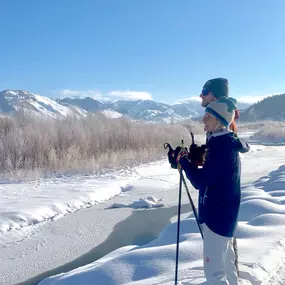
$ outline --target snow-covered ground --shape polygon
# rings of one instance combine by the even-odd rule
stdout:
[[[0,233],[4,233],[40,223],[57,219],[67,214],[82,208],[85,208],[109,199],[128,189],[128,182],[137,179],[138,175],[136,171],[126,171],[122,173],[106,174],[99,177],[79,177],[75,178],[69,177],[62,177],[29,183],[15,183],[4,181],[0,184],[0,196],[1,200],[0,217]]]
[[[87,284],[173,284],[175,252],[176,230],[175,216],[177,211],[177,189],[178,173],[169,167],[165,160],[98,177],[84,177],[76,178],[64,177],[32,183],[2,183],[0,189],[0,198],[1,202],[0,217],[1,230],[0,237],[0,285],[23,284],[32,285],[49,276],[64,272],[68,272],[42,281],[39,285]],[[238,243],[242,275],[243,279],[248,280],[255,284],[261,284],[260,280],[273,280],[275,273],[281,270],[280,263],[285,259],[285,230],[281,227],[285,221],[285,167],[284,147],[252,145],[251,152],[243,156],[243,195],[238,232]],[[202,284],[204,281],[201,255],[202,245],[195,222],[190,214],[190,207],[184,193],[183,200],[179,276],[182,284]],[[189,184],[194,200],[198,199],[197,194]]]
[[[84,262],[102,256],[110,251],[126,244],[136,242],[143,243],[157,237],[170,220],[176,213],[176,208],[168,206],[175,205],[178,174],[168,167],[168,162],[162,161],[139,166],[112,173],[107,173],[98,177],[83,177],[79,178],[61,177],[51,180],[26,184],[18,183],[1,184],[0,193],[1,204],[5,202],[5,207],[1,208],[1,218],[3,229],[0,235],[0,284],[8,285],[23,281],[42,273],[71,262],[76,258],[80,258]],[[149,205],[158,206],[167,202],[167,208],[161,207],[159,220],[152,221],[153,213],[146,215],[144,211],[133,212],[133,209],[128,205],[145,209],[148,201]],[[125,206],[118,209],[112,209],[115,204]],[[34,281],[26,281],[27,285],[38,284]],[[161,201],[155,202],[155,196]],[[128,218],[132,222],[125,222]],[[17,217],[23,218],[20,222]],[[21,224],[23,220],[28,222]],[[128,234],[124,230],[126,226]],[[84,259],[80,257],[85,254]],[[39,276],[38,281],[43,278]],[[11,229],[10,225],[15,225]]]

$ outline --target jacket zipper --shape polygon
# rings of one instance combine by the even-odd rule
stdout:
[[[207,195],[208,187],[207,185],[205,192],[203,196],[203,204],[205,204],[205,200],[208,196]]]

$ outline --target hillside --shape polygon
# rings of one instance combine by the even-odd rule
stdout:
[[[20,90],[5,90],[0,93],[0,113],[4,115],[13,115],[22,114],[44,116],[56,118],[57,117],[65,117],[71,115],[85,116],[88,113],[84,110],[75,105],[67,105],[61,104],[56,101],[46,97],[26,91]]]
[[[267,97],[261,101],[254,104],[247,109],[245,111],[241,112],[241,121],[248,122],[250,122],[264,120],[285,121],[285,94],[280,94],[282,95],[275,95]]]

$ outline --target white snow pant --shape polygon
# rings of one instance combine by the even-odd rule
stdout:
[[[210,230],[206,224],[202,224],[204,237],[203,243],[203,247],[204,255],[203,253],[204,263],[204,271],[207,282],[208,285],[238,285],[238,279],[237,270],[235,264],[235,253],[233,247],[233,238],[230,238],[219,235]]]

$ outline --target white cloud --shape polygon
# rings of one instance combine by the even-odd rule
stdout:
[[[61,98],[62,97],[70,97],[83,98],[90,97],[97,100],[106,101],[112,101],[121,99],[128,100],[151,100],[153,99],[151,94],[147,92],[139,91],[133,91],[127,90],[119,91],[112,91],[108,93],[108,96],[103,96],[99,91],[95,90],[81,90],[67,89],[63,89],[59,91],[55,91],[55,93],[59,93]]]
[[[79,95],[80,93],[80,91],[76,90],[66,89],[64,89],[60,91],[60,94],[64,96],[70,96]]]
[[[124,91],[110,91],[108,95],[112,97],[116,97],[118,99],[135,100],[151,100],[153,99],[151,94],[147,92],[138,91],[134,91],[126,90]]]
[[[192,101],[196,101],[201,102],[201,98],[198,96],[193,96],[195,97],[184,98],[186,99],[181,99],[175,102],[175,104],[180,104],[187,103]]]
[[[283,92],[284,93],[280,92],[275,92],[277,93],[272,92],[271,94],[261,95],[251,95],[236,97],[238,101],[239,102],[248,103],[252,104],[262,100],[267,97],[274,95],[280,95],[285,93]]]
[[[64,90],[60,90],[59,93],[61,96],[62,97],[72,97],[83,98],[90,97],[97,100],[102,99],[103,96],[102,95],[99,91],[95,90],[78,90],[66,89],[62,89]]]
[[[262,100],[267,97],[271,95],[265,95],[263,96],[245,96],[239,97],[237,98],[238,102],[245,103],[247,103],[252,104]]]

